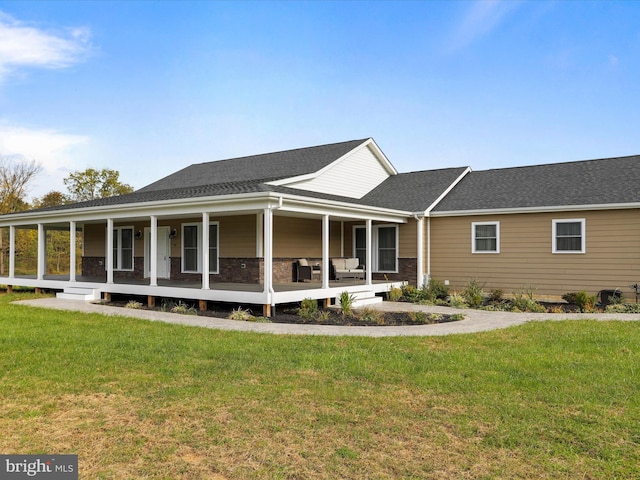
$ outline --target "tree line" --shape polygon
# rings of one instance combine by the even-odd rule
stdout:
[[[71,172],[64,180],[66,192],[53,190],[42,196],[27,200],[28,186],[42,171],[42,167],[37,162],[26,160],[19,156],[0,156],[0,214],[15,213],[28,210],[52,207],[124,194],[133,192],[133,186],[121,182],[118,171],[106,168],[100,169],[88,168],[82,171]],[[70,244],[71,231],[67,230],[47,229],[45,238],[48,274],[64,274],[69,272]],[[16,261],[15,266],[16,275],[35,273],[37,265],[37,229],[33,228],[21,229],[16,229],[15,240]],[[9,228],[0,228],[0,275],[8,275],[9,255]],[[81,259],[81,242],[78,238],[76,258]],[[80,260],[76,268],[81,271]]]

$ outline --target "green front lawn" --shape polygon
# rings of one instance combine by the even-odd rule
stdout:
[[[640,322],[538,322],[494,332],[446,337],[402,338],[354,338],[283,336],[211,330],[97,315],[53,311],[8,304],[25,294],[0,296],[0,453],[78,453],[81,479],[184,479],[489,478],[640,478]]]

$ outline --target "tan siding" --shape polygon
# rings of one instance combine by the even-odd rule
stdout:
[[[88,224],[84,225],[84,255],[90,257],[105,257],[105,243],[106,223],[104,224]]]
[[[632,291],[628,286],[640,280],[640,216],[638,210],[618,210],[614,211],[591,211],[549,214],[528,214],[493,216],[432,218],[431,253],[432,277],[441,280],[450,280],[453,290],[462,290],[469,279],[473,278],[485,283],[485,289],[499,288],[508,293],[533,286],[539,295],[559,296],[570,291],[586,290],[593,293],[603,289],[621,288],[627,298],[632,298]],[[586,254],[552,254],[552,219],[586,219]],[[500,231],[501,245],[499,254],[471,254],[471,225],[473,221],[500,221]]]
[[[399,241],[398,258],[417,258],[417,221],[410,219],[407,224],[400,224],[398,227],[398,235]]]
[[[256,253],[256,232],[257,220],[255,215],[245,215],[239,216],[215,218],[211,218],[211,221],[220,221],[219,227],[220,257],[255,257]]]
[[[273,237],[274,245],[274,249],[273,253],[274,257],[322,257],[322,221],[318,219],[310,219],[279,216],[274,216],[274,232]]]

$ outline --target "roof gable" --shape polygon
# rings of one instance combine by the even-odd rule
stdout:
[[[159,180],[138,190],[138,192],[145,192],[188,187],[201,187],[207,185],[225,184],[239,182],[269,181],[296,176],[311,174],[325,167],[368,140],[364,139],[325,145],[216,161],[192,165]]]
[[[383,182],[390,176],[398,174],[396,170],[372,139],[370,138],[320,170],[309,174],[281,179],[269,183],[273,185],[285,186],[313,192],[324,193],[354,198],[361,198]]]
[[[488,210],[522,209],[623,204],[640,202],[640,156],[630,156],[613,158],[488,170],[469,173],[435,208],[433,212],[446,212]]]

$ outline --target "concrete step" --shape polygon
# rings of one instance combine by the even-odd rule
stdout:
[[[376,296],[374,292],[368,291],[363,291],[352,293],[355,299],[352,305],[352,308],[359,308],[370,305],[374,305],[383,302],[383,298],[379,296]]]
[[[64,299],[68,300],[89,301],[99,300],[101,298],[100,291],[96,289],[77,287],[66,287],[63,292],[59,292],[56,294],[56,298]]]

